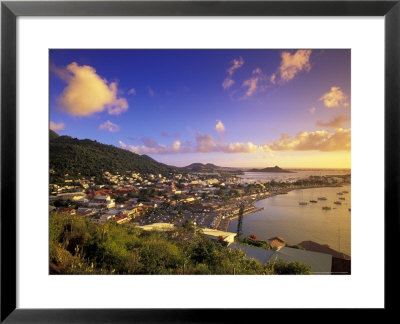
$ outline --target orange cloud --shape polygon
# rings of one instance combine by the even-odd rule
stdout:
[[[332,133],[330,133],[326,130],[311,132],[300,132],[293,138],[286,134],[282,134],[280,139],[267,145],[274,151],[305,151],[309,150],[328,151],[350,151],[351,147],[351,129],[346,129],[338,128]]]
[[[328,127],[337,128],[342,127],[345,122],[350,121],[350,116],[341,115],[337,117],[326,123],[320,120],[319,119],[316,123],[317,126],[324,127]]]
[[[266,89],[266,85],[261,82],[266,80],[266,76],[263,74],[261,69],[260,68],[256,68],[252,73],[252,78],[248,79],[243,82],[242,86],[247,87],[248,87],[247,91],[245,95],[245,98],[251,96],[260,90],[263,91]]]
[[[314,115],[313,114],[315,113],[316,109],[315,107],[311,107],[309,110],[310,114]]]
[[[65,124],[61,122],[62,123],[57,123],[50,121],[50,129],[54,131],[60,131],[65,130]]]
[[[118,91],[116,82],[109,83],[106,79],[101,78],[93,67],[85,65],[79,66],[76,62],[72,62],[64,70],[51,65],[51,70],[67,83],[67,85],[58,99],[59,108],[64,111],[74,116],[87,116],[107,110],[109,114],[120,114],[128,109],[128,104],[125,98],[117,98]]]
[[[229,89],[234,83],[234,81],[232,77],[235,71],[236,70],[240,68],[244,65],[244,61],[242,57],[237,58],[239,59],[234,59],[232,62],[232,66],[227,69],[228,76],[225,78],[222,84],[222,86],[224,89],[225,90]]]
[[[257,145],[250,142],[245,143],[241,142],[235,142],[237,143],[223,144],[220,146],[220,150],[225,153],[257,153],[266,152],[271,153],[272,151],[269,147],[268,145]]]
[[[294,78],[299,72],[304,71],[308,72],[311,70],[310,57],[312,50],[297,50],[293,55],[289,52],[285,51],[281,53],[281,63],[277,72],[280,77],[280,83],[284,83],[288,82]],[[275,73],[271,76],[270,80],[272,83],[276,83],[276,75]]]
[[[333,86],[330,91],[330,92],[325,93],[319,100],[324,102],[324,105],[329,108],[337,107],[341,106],[346,107],[350,106],[349,105],[347,97],[344,93],[340,88],[341,87]]]

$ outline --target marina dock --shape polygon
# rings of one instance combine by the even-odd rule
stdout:
[[[231,221],[238,219],[239,215],[233,215],[235,216],[228,217],[222,220],[221,221],[218,227],[219,230],[228,231],[229,225]],[[243,214],[243,216],[259,211],[264,209],[264,207],[258,208],[253,206],[253,207],[250,208],[245,210]]]

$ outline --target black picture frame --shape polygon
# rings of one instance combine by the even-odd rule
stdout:
[[[399,236],[400,221],[399,216],[399,158],[400,154],[399,139],[400,113],[400,1],[269,1],[106,1],[74,2],[48,1],[5,1],[1,3],[1,241],[1,322],[10,323],[92,323],[163,322],[187,323],[202,322],[236,322],[241,314],[251,312],[251,318],[265,315],[265,309],[240,310],[236,309],[219,309],[210,311],[188,309],[16,309],[16,303],[16,189],[16,80],[16,19],[20,16],[384,16],[385,20],[385,252],[385,310],[396,308],[396,299],[390,297],[400,282],[393,263],[398,254],[394,240]],[[375,242],[372,236],[371,241],[366,243],[366,248]],[[371,268],[364,271],[373,271],[373,257],[371,257]]]

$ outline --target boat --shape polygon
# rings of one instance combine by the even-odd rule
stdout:
[[[343,195],[343,193],[342,192],[338,192],[337,195]]]
[[[325,197],[319,197],[316,199],[321,200],[327,200],[327,198]]]
[[[348,209],[351,213],[351,208],[349,208]]]
[[[298,202],[300,203],[298,204],[303,206],[309,204],[305,201],[303,201],[303,191],[301,191],[302,197],[302,201]]]
[[[340,197],[337,199],[341,200],[345,200],[345,198],[344,197]]]
[[[317,203],[318,201],[314,199],[314,196],[312,192],[312,196],[311,200],[308,201],[311,203]]]
[[[340,205],[343,204],[339,201],[335,201],[334,204]]]
[[[322,209],[323,210],[331,210],[331,207],[327,206],[323,206]]]
[[[350,192],[347,191],[342,191],[342,193],[346,194]]]

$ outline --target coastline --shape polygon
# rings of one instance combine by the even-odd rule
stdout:
[[[251,207],[244,212],[242,216],[245,216],[264,209],[264,207],[258,208],[254,206],[254,203],[261,200],[267,199],[274,196],[286,194],[293,190],[312,189],[319,188],[336,187],[340,187],[350,183],[345,183],[341,184],[323,185],[300,186],[293,188],[289,188],[281,189],[276,191],[270,192],[267,194],[258,194],[262,197],[257,196],[254,201]],[[218,229],[227,232],[229,228],[230,223],[238,218],[238,214],[225,219],[220,222]]]

